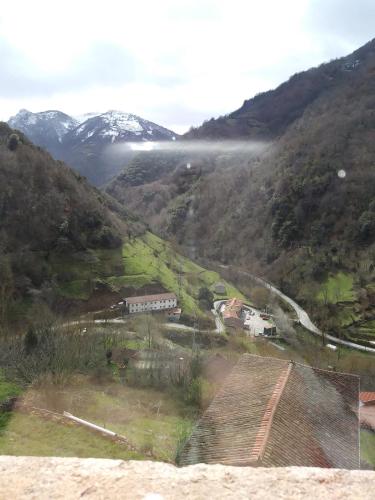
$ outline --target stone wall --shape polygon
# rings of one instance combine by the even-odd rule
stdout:
[[[249,498],[253,500],[286,499],[343,499],[347,500],[356,499],[365,500],[374,498],[375,484],[375,472],[306,468],[251,468],[201,464],[182,468],[162,463],[95,459],[22,457],[10,457],[2,456],[0,460],[0,498],[23,499],[112,499],[150,500],[175,499],[218,499],[222,500],[229,499]]]

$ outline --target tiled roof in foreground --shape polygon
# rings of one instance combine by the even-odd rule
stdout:
[[[359,467],[359,426],[357,414],[359,397],[359,378],[352,375],[326,371],[287,361],[245,354],[240,359],[209,407],[200,419],[182,452],[180,460],[181,465],[200,463],[220,463],[228,465],[295,466],[310,466],[354,469]]]

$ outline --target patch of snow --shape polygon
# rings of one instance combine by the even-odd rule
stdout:
[[[27,125],[34,125],[36,124],[38,120],[36,115],[35,114],[31,114],[24,120],[24,124]]]
[[[101,115],[101,113],[97,112],[90,112],[73,116],[74,119],[79,123],[77,124],[81,124],[88,120],[88,119]]]
[[[109,111],[99,116],[103,122],[110,126],[111,128],[115,128],[120,131],[141,132],[144,130],[140,122],[142,119],[134,115],[117,111]]]
[[[95,129],[90,131],[86,134],[86,140],[93,136],[95,133]]]
[[[100,132],[100,135],[104,137],[105,136],[117,137],[119,134],[119,132],[115,130],[112,129],[106,130],[105,129]]]

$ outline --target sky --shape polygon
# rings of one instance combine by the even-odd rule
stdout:
[[[181,133],[209,118],[228,113],[240,107],[245,99],[275,87],[297,72],[349,53],[375,37],[375,0],[143,0],[138,2],[125,0],[63,0],[19,0],[15,3],[2,1],[0,13],[0,50],[1,66],[0,89],[0,120],[7,120],[22,108],[35,112],[56,108],[72,115],[116,109],[136,114]]]

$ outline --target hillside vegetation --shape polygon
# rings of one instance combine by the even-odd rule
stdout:
[[[110,193],[148,221],[153,229],[164,237],[173,238],[190,254],[245,267],[271,280],[306,306],[322,326],[337,335],[358,336],[357,327],[375,318],[374,271],[375,249],[375,174],[373,161],[375,154],[375,40],[348,56],[322,65],[294,76],[278,88],[246,101],[240,109],[224,117],[206,122],[202,127],[190,131],[182,140],[222,140],[220,152],[200,155],[183,153],[177,159],[171,155],[159,165],[158,155],[151,153],[139,157],[107,188]],[[321,301],[322,289],[326,283],[330,290],[333,277],[341,273],[351,278],[349,297],[341,290],[336,300]],[[226,139],[241,139],[244,146],[235,151],[222,152]],[[252,140],[263,141],[263,148],[249,154],[245,148]],[[339,281],[339,288],[348,288],[348,284]],[[187,162],[192,166],[187,172]],[[361,340],[370,340],[369,335]]]
[[[1,124],[0,132],[0,325],[3,330],[8,325],[24,321],[35,302],[43,302],[56,312],[65,313],[70,310],[86,311],[105,308],[125,295],[173,291],[177,294],[186,316],[208,316],[199,303],[199,290],[203,287],[209,287],[220,278],[218,274],[207,271],[176,252],[171,245],[146,231],[145,225],[140,222],[122,205],[109,196],[90,186],[85,180],[61,162],[53,160],[49,154],[32,144],[22,135],[14,132],[7,125]],[[240,294],[228,285],[228,291],[233,294]]]

